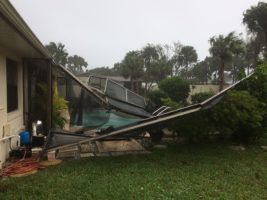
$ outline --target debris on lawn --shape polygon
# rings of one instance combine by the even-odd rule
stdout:
[[[86,157],[103,156],[115,156],[133,154],[142,154],[151,153],[145,149],[141,143],[134,139],[129,139],[131,140],[114,140],[100,141],[96,141],[93,143],[81,144],[78,148],[78,146],[71,147],[67,147],[63,149],[59,149],[58,153],[56,156],[57,159],[77,159]]]
[[[246,150],[244,146],[240,145],[232,145],[228,147],[230,148],[229,149],[236,151],[245,151]]]
[[[157,144],[153,146],[155,149],[166,149],[168,147],[165,145],[161,144]]]
[[[262,150],[267,151],[267,146],[263,146],[262,144],[261,149],[264,149]]]

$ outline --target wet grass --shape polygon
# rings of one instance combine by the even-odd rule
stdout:
[[[267,152],[265,152],[257,146],[247,146],[245,151],[240,152],[227,149],[228,144],[214,143],[212,144],[186,145],[169,145],[168,149],[158,150],[154,150],[152,154],[144,155],[131,155],[116,157],[97,157],[65,162],[59,166],[51,167],[31,176],[23,178],[15,178],[0,181],[0,199],[108,199],[267,199]]]

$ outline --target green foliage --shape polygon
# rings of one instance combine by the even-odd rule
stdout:
[[[171,129],[175,132],[176,132],[178,136],[183,137],[191,142],[198,142],[200,141],[208,138],[210,134],[215,132],[215,128],[211,122],[210,119],[209,114],[210,110],[204,110],[206,111],[202,111],[187,115],[177,120],[171,124]]]
[[[220,103],[210,110],[204,111],[183,117],[175,122],[172,127],[178,134],[187,138],[190,140],[197,141],[210,136],[208,135],[218,132],[223,137],[231,138],[238,141],[245,142],[252,142],[256,141],[267,134],[267,63],[258,66],[254,75],[250,77],[247,81],[242,82],[237,88],[240,91],[229,91]]]
[[[143,74],[143,60],[141,56],[141,52],[139,51],[129,51],[125,56],[120,66],[121,68],[121,72],[123,76],[123,77],[128,78],[129,76],[131,83],[131,90],[136,92],[139,93],[138,91],[139,89],[137,80],[141,78]]]
[[[171,48],[167,45],[162,46],[160,45],[147,44],[142,50],[141,53],[144,63],[144,74],[143,78],[145,83],[146,83],[146,90],[149,90],[153,83],[158,83],[169,75],[171,74],[172,65],[171,61],[169,57],[169,48]]]
[[[207,83],[209,78],[211,75],[211,71],[209,70],[209,66],[206,61],[202,61],[196,64],[192,69],[190,73],[192,74],[195,79],[194,82],[196,84],[201,83],[199,84]]]
[[[211,91],[209,92],[205,92],[197,93],[191,96],[191,100],[192,104],[200,103],[213,96],[215,94]]]
[[[85,59],[77,55],[73,55],[75,56],[69,56],[68,58],[68,62],[67,67],[72,73],[77,74],[82,73],[84,71],[83,68],[87,68],[88,65],[87,62],[84,60]]]
[[[267,49],[267,21],[266,23],[267,15],[267,3],[265,2],[260,2],[256,5],[258,6],[251,6],[251,8],[246,10],[244,14],[243,21],[244,24],[246,24],[250,32],[255,34],[258,36],[256,37],[261,37],[263,42],[265,41],[265,46]]]
[[[210,110],[206,110],[189,115],[182,118],[173,123],[172,127],[175,132],[179,135],[184,137],[192,141],[198,141],[202,139],[205,139],[217,132],[222,137],[227,138],[231,138],[237,141],[244,142],[254,142],[264,136],[265,131],[264,118],[266,114],[266,105],[250,94],[246,91],[229,91],[220,103]]]
[[[46,116],[43,114],[47,112],[46,104],[47,98],[47,84],[45,83],[39,83],[36,88],[36,90],[32,99],[33,107],[35,111],[34,115],[34,119],[39,119],[43,121],[44,122],[46,122]],[[58,127],[63,128],[66,120],[62,117],[60,111],[65,110],[63,109],[68,109],[68,101],[67,101],[62,97],[58,94],[58,91],[56,82],[54,82],[53,93],[53,99],[52,106],[53,110],[52,115],[52,126],[54,127]]]
[[[65,45],[61,43],[50,42],[47,46],[46,44],[45,46],[53,58],[53,59],[57,65],[58,64],[61,65],[65,67],[70,71],[75,74],[81,73],[84,72],[83,68],[87,68],[88,64],[85,60],[85,59],[80,56],[76,55],[72,56],[67,56],[69,55],[66,49],[65,50]]]
[[[62,116],[61,118],[60,112],[53,112],[52,115],[52,127],[56,128],[57,127],[63,128],[66,122],[66,121]]]
[[[242,68],[241,70],[240,68],[237,79],[240,80],[246,77],[246,74],[244,68]]]
[[[266,113],[266,105],[260,101],[254,96],[250,95],[248,91],[230,91],[224,98],[212,111],[212,117],[217,130],[224,135],[231,135],[235,139],[240,141],[247,142],[254,141],[260,138],[264,133],[264,129],[263,125],[264,121],[264,116]]]
[[[65,45],[61,43],[60,42],[56,44],[55,42],[51,42],[47,45],[44,46],[48,49],[48,50],[52,56],[55,62],[58,64],[65,66],[67,64],[68,54],[66,48],[65,50]]]
[[[198,58],[196,51],[193,46],[183,46],[181,49],[181,50],[178,55],[178,61],[183,68],[181,75],[185,78],[187,79],[189,75],[188,73],[189,69],[192,65],[193,64],[197,62],[197,58]]]
[[[163,104],[164,103],[160,100],[168,97],[166,93],[165,93],[161,90],[152,90],[154,91],[150,91],[147,93],[147,97],[155,106],[157,108],[161,107]]]
[[[171,108],[173,110],[183,107],[183,105],[178,103],[177,102],[172,100],[168,97],[169,98],[161,98],[161,101],[163,104],[164,105]]]
[[[267,62],[264,63],[258,66],[257,67],[254,74],[249,79],[249,80],[244,82],[240,87],[245,88],[246,86],[248,90],[251,94],[267,104]]]
[[[162,80],[159,84],[159,88],[165,92],[171,99],[171,100],[175,101],[179,103],[185,103],[190,91],[189,83],[181,78],[177,76],[169,78]]]
[[[61,115],[60,111],[65,110],[63,109],[68,109],[68,101],[67,101],[62,97],[58,94],[57,84],[55,82],[54,86],[53,97],[53,105],[52,122],[52,126],[54,127],[58,127],[63,128],[65,124],[66,120]]]
[[[234,57],[244,51],[243,42],[235,33],[236,32],[231,32],[226,36],[221,35],[212,37],[209,42],[211,46],[209,50],[211,54],[213,57],[217,57],[220,61],[219,75],[220,85],[220,92],[223,88],[224,82],[224,72],[226,63],[232,61]]]

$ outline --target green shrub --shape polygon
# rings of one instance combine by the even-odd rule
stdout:
[[[266,104],[267,106],[267,62],[266,62],[257,66],[257,67],[254,74],[247,80],[241,83],[238,87],[241,90],[245,90],[249,91],[250,94],[255,97],[260,101]],[[266,134],[267,132],[267,111],[265,115],[264,114],[264,119],[263,126],[265,129]]]
[[[166,93],[165,93],[161,90],[154,90],[149,92],[148,91],[147,97],[154,105],[154,107],[158,108],[162,106],[163,104],[164,103],[160,100],[168,97]]]
[[[52,121],[52,126],[54,127],[58,127],[63,128],[66,122],[66,119],[62,117],[60,112],[63,110],[68,109],[68,101],[67,101],[62,97],[58,94],[58,89],[57,84],[58,83],[54,82],[53,95],[53,104]]]
[[[214,93],[210,91],[211,92],[203,92],[197,93],[191,96],[191,100],[192,104],[195,104],[200,103],[206,100],[214,95]]]
[[[173,110],[183,107],[183,105],[172,100],[168,97],[169,98],[161,98],[161,101],[163,104],[164,105],[171,108]]]
[[[253,76],[252,76],[248,79],[249,80],[244,82],[243,87],[246,87],[249,92],[260,100],[267,103],[267,62],[264,63],[258,66],[257,67]]]
[[[205,110],[191,114],[175,121],[172,125],[172,130],[176,132],[180,136],[184,137],[191,141],[199,141],[207,138],[211,135],[215,133],[219,133],[221,137],[226,138],[230,138],[236,141],[243,142],[254,142],[264,136],[264,117],[266,114],[266,105],[250,94],[246,91],[229,91],[225,96],[223,100],[217,105],[209,110]]]
[[[190,91],[189,83],[181,78],[176,76],[175,77],[171,77],[163,80],[159,83],[159,88],[167,94],[171,99],[171,100],[175,101],[179,103],[181,102],[185,103]]]
[[[202,140],[206,139],[210,136],[209,135],[215,132],[215,129],[213,125],[210,121],[210,110],[202,110],[204,111],[197,112],[183,117],[175,121],[171,124],[170,129],[174,131],[177,135],[177,136],[182,137],[192,142],[198,142]]]
[[[264,120],[264,116],[266,113],[266,108],[265,104],[260,101],[256,98],[254,96],[250,95],[248,91],[230,91],[224,98],[212,111],[211,114],[214,124],[216,128],[221,134],[226,135],[230,135],[233,139],[244,142],[250,142],[255,141],[264,135],[264,125],[263,127]]]

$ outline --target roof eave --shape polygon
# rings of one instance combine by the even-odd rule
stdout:
[[[48,58],[52,58],[50,54],[37,37],[32,31],[26,23],[13,6],[8,0],[2,0],[4,1],[0,1],[0,15],[2,15],[14,28],[24,39],[40,53],[43,57]]]

